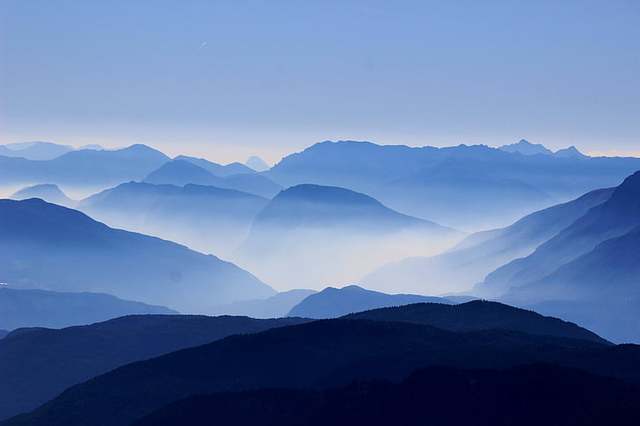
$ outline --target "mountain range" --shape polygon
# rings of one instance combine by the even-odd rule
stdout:
[[[431,367],[417,371],[399,383],[387,381],[362,381],[343,387],[320,390],[272,389],[238,392],[223,392],[192,396],[165,406],[133,424],[137,426],[203,426],[211,424],[213,418],[216,423],[249,426],[258,424],[287,426],[354,425],[383,425],[398,424],[410,426],[423,426],[427,416],[429,424],[457,426],[478,425],[505,426],[514,424],[532,426],[547,424],[593,426],[605,425],[630,426],[640,423],[640,415],[636,408],[640,400],[639,388],[619,380],[606,378],[569,368],[540,364],[498,370],[459,369],[447,367]]]
[[[526,140],[523,139],[516,143],[502,146],[498,149],[512,153],[518,153],[524,155],[543,155],[554,156],[560,158],[574,158],[578,159],[581,158],[586,159],[590,157],[583,154],[574,146],[558,150],[555,153],[541,144],[533,144]]]
[[[58,157],[64,154],[75,150],[73,146],[59,144],[48,142],[36,141],[34,142],[13,143],[4,145],[0,145],[0,155],[8,157],[18,157],[30,160],[50,160]],[[78,149],[85,149],[102,150],[102,148],[98,145],[87,145]]]
[[[463,235],[454,230],[429,221],[408,216],[392,210],[370,197],[344,188],[305,184],[291,187],[281,192],[269,202],[254,220],[248,237],[233,258],[238,263],[245,266],[270,282],[289,288],[321,288],[327,284],[353,281],[369,270],[383,263],[390,258],[402,258],[413,253],[431,253],[457,240]]]
[[[86,293],[65,293],[42,290],[18,290],[6,287],[0,287],[0,328],[11,330],[24,327],[39,327],[60,328],[75,325],[89,324],[131,314],[168,314],[177,312],[161,306],[154,306],[120,299],[106,294]]]
[[[268,200],[259,196],[230,189],[190,184],[182,186],[129,182],[101,192],[83,200],[78,205],[78,209],[109,225],[160,237],[181,243],[200,251],[222,255],[229,255],[246,237],[254,217],[264,208]]]
[[[1,185],[36,184],[45,183],[62,184],[78,187],[111,185],[132,180],[140,180],[169,160],[167,156],[160,152],[147,146],[138,144],[126,148],[115,150],[104,150],[86,149],[70,151],[50,160],[31,160],[23,158],[0,156],[0,181]]]
[[[536,210],[569,200],[594,189],[616,186],[627,176],[640,168],[640,158],[586,158],[561,155],[523,155],[485,146],[461,146],[441,148],[430,147],[384,146],[366,142],[343,141],[335,142],[326,141],[312,146],[299,153],[289,155],[264,174],[285,187],[303,183],[340,186],[372,196],[391,208],[403,213],[432,220],[458,229],[473,230],[500,227]]]
[[[601,204],[610,198],[615,189],[611,188],[592,191],[574,200],[538,211],[524,217],[508,227],[475,233],[467,237],[453,248],[435,256],[429,257],[412,257],[386,265],[365,276],[362,281],[365,285],[375,288],[382,288],[389,282],[394,282],[394,287],[398,289],[420,288],[425,292],[436,294],[444,292],[468,291],[476,284],[482,281],[490,272],[511,261],[531,254],[538,246],[551,238],[588,212],[592,208]]]
[[[167,184],[181,186],[189,184],[197,184],[241,191],[267,198],[271,198],[283,188],[269,179],[238,163],[226,166],[220,166],[202,159],[191,159],[187,157],[179,157],[164,164],[144,178],[144,182],[155,184]],[[238,173],[229,174],[226,168],[235,164],[237,166],[232,169]],[[214,169],[218,174],[212,172],[212,164],[225,170]]]
[[[244,317],[212,317],[185,315],[133,315],[85,326],[68,327],[58,330],[38,328],[16,330],[0,341],[0,420],[35,408],[60,393],[66,388],[123,365],[182,349],[212,342],[233,334],[258,332],[274,327],[303,323],[301,319],[257,320]]]
[[[111,294],[126,299],[167,306],[183,312],[206,312],[209,307],[237,300],[265,297],[274,293],[272,289],[249,273],[212,255],[205,255],[171,242],[135,233],[114,229],[92,219],[80,212],[34,199],[24,201],[0,200],[0,254],[3,260],[0,270],[0,282],[8,283],[11,288],[37,288],[58,291],[85,291]]]
[[[306,297],[291,309],[287,316],[321,319],[336,318],[349,314],[378,308],[411,304],[423,302],[444,303],[453,303],[444,298],[407,294],[387,294],[365,289],[356,285],[350,285],[339,289],[330,287]]]
[[[513,261],[498,269],[487,277],[484,283],[478,287],[478,291],[505,292],[512,288],[521,286],[541,279],[550,274],[564,264],[570,262],[591,251],[599,244],[609,239],[622,236],[640,225],[640,171],[627,178],[613,193],[607,201],[591,209],[563,230],[540,246],[531,255]],[[538,298],[544,298],[544,293],[539,293]]]
[[[528,334],[503,328],[460,332],[449,331],[416,322],[394,322],[392,313],[388,319],[382,314],[376,319],[337,319],[316,321],[273,329],[255,334],[233,336],[197,347],[186,349],[124,366],[68,389],[51,401],[30,413],[7,421],[3,425],[83,425],[88,423],[99,426],[128,424],[162,407],[191,395],[270,388],[320,389],[346,385],[356,380],[384,379],[401,380],[415,370],[437,365],[464,368],[500,369],[541,362],[581,369],[594,374],[640,383],[640,350],[634,345],[618,346],[590,340]],[[477,323],[473,308],[469,315],[458,316],[458,320],[469,326]],[[525,320],[547,324],[547,320],[516,309],[513,313],[523,312]],[[496,316],[504,309],[498,305],[489,304],[487,309],[497,305]],[[557,321],[564,330],[572,326]],[[505,326],[518,322],[506,321]]]

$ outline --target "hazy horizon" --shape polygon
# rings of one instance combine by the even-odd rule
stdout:
[[[514,5],[509,2],[381,2],[377,1],[327,2],[224,2],[49,2],[0,1],[0,91],[0,144],[41,139],[70,145],[100,144],[110,148],[143,142],[171,155],[182,153],[231,162],[257,154],[272,163],[289,153],[323,140],[370,140],[381,144],[432,145],[485,144],[494,146],[512,143],[522,138],[557,149],[572,145],[589,154],[639,155],[640,92],[635,80],[640,71],[640,4],[628,1],[540,2]]]

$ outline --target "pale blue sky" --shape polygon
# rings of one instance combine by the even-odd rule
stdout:
[[[180,152],[205,155],[222,161],[241,159],[254,152],[272,161],[287,152],[327,139],[354,139],[414,145],[446,145],[462,143],[505,144],[524,138],[556,148],[574,144],[587,152],[640,152],[640,1],[277,1],[162,1],[0,0],[0,143],[33,140],[48,140],[79,145],[93,142],[113,147],[142,141],[174,154]]]

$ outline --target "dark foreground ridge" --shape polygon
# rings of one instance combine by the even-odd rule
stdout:
[[[136,422],[134,426],[191,426],[226,425],[244,426],[265,425],[291,426],[360,425],[424,425],[427,418],[430,425],[481,425],[494,426],[505,425],[536,426],[553,424],[562,425],[636,425],[640,420],[640,411],[636,409],[640,401],[639,388],[614,379],[604,378],[577,370],[547,365],[531,365],[507,370],[465,370],[442,367],[434,367],[418,371],[399,384],[383,381],[354,383],[349,386],[322,391],[285,389],[252,391],[194,396],[167,406]]]

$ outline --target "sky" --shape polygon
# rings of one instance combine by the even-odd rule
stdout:
[[[640,154],[640,2],[612,0],[590,1],[394,1],[358,0],[254,1],[142,0],[130,1],[0,0],[0,143],[42,140],[75,145],[98,143],[110,148],[145,142],[170,154],[196,154],[220,161],[242,160],[254,153],[273,163],[286,154],[324,140],[368,140],[383,144],[430,145],[484,144],[495,146],[526,139],[556,149],[572,145],[592,154]]]

